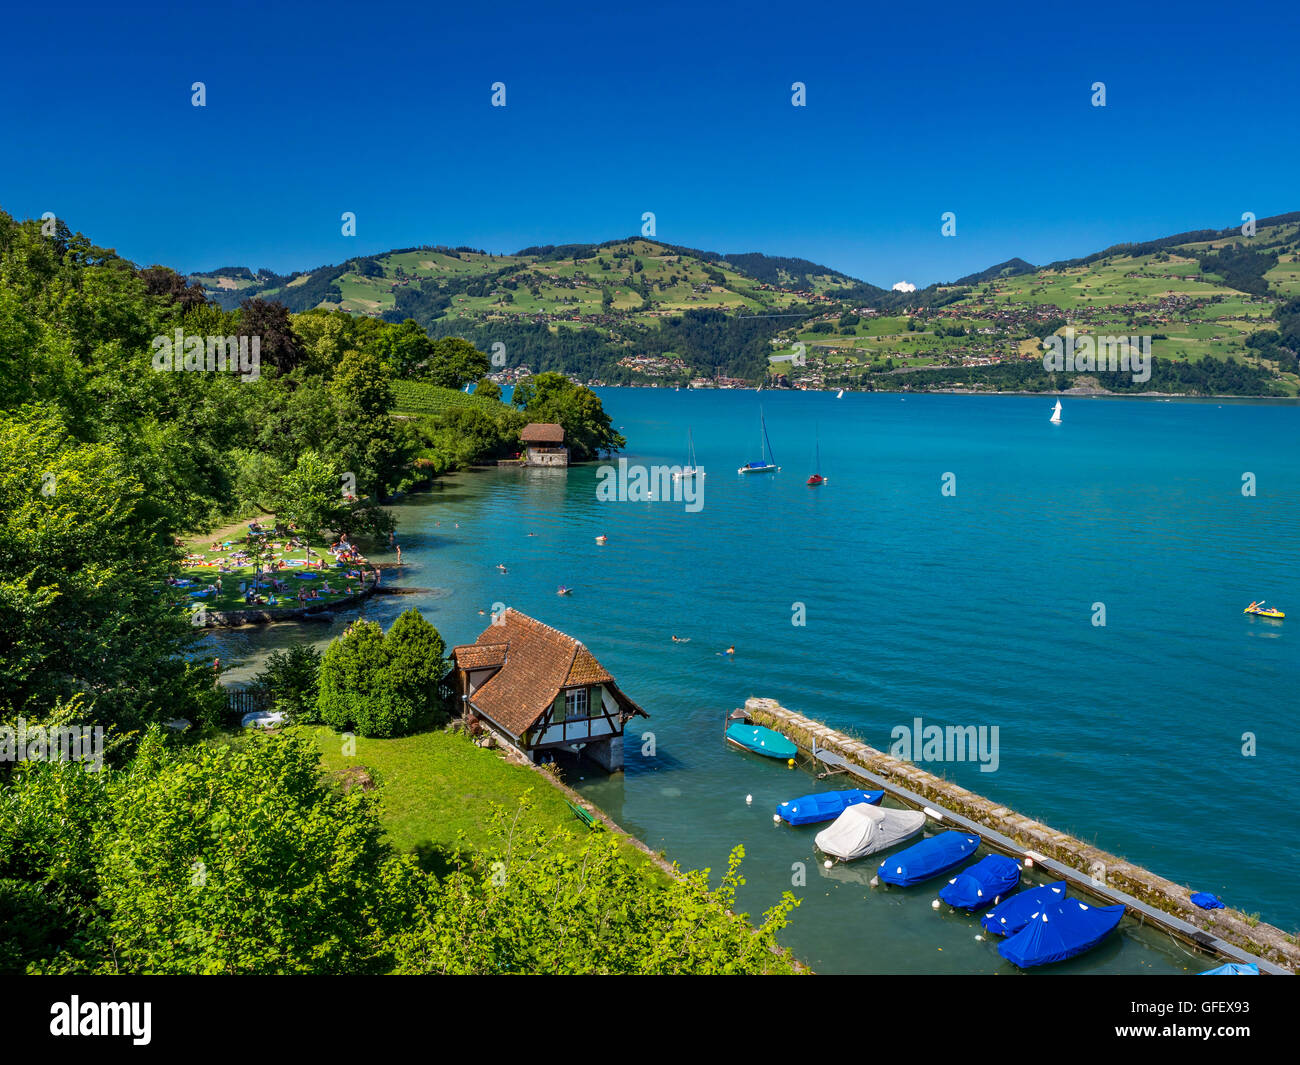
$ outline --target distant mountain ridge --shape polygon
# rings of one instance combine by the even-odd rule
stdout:
[[[624,381],[671,375],[761,380],[770,372],[773,349],[788,344],[828,363],[814,370],[786,361],[789,379],[817,381],[833,364],[836,381],[921,366],[986,366],[1027,357],[1025,346],[1062,327],[1144,330],[1155,335],[1158,355],[1179,360],[1243,358],[1285,374],[1295,361],[1295,302],[1300,293],[1300,211],[1258,219],[1250,237],[1239,226],[1197,230],[1140,242],[1116,244],[1095,253],[1038,267],[1019,256],[948,282],[909,292],[890,291],[807,259],[754,252],[718,253],[636,236],[599,242],[533,246],[505,256],[466,246],[422,245],[355,257],[316,269],[285,274],[236,266],[189,276],[226,309],[252,296],[284,302],[293,313],[319,308],[417,322],[434,336],[461,335],[486,351],[504,345],[507,369],[556,370],[591,380]]]

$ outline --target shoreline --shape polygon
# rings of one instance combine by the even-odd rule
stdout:
[[[1162,400],[1166,399],[1199,402],[1216,402],[1231,401],[1250,404],[1300,405],[1300,396],[1283,396],[1146,392],[1132,393],[1097,390],[1034,391],[956,388],[910,389],[859,389],[844,387],[845,394],[883,395],[941,395],[1039,397],[1087,399]],[[629,389],[659,391],[715,392],[836,393],[842,390],[837,387],[809,388],[747,386],[743,388],[697,388],[642,384],[600,384],[586,386],[594,390]]]

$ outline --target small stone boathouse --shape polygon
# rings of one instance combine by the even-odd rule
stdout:
[[[525,465],[532,467],[567,467],[569,460],[569,450],[565,445],[564,429],[561,425],[552,423],[528,423],[521,432],[521,440],[525,448]]]

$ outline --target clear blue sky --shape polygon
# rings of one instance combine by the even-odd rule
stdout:
[[[0,83],[0,207],[23,218],[49,212],[139,263],[162,262],[186,271],[225,265],[303,269],[393,247],[435,243],[511,251],[532,244],[596,241],[638,233],[643,211],[655,211],[659,239],[714,251],[801,255],[878,284],[948,280],[1017,255],[1039,263],[1095,251],[1107,245],[1300,209],[1299,18],[1295,5],[1119,4],[872,4],[478,3],[409,5],[325,1],[309,4],[33,4],[6,12]],[[357,213],[357,237],[340,235],[342,211]],[[942,212],[957,213],[957,237],[940,236]],[[206,82],[207,107],[190,106],[192,82]],[[1106,82],[1107,107],[1091,107],[1092,82]],[[491,84],[505,82],[507,107],[490,107]],[[792,82],[807,84],[807,107],[791,107]]]

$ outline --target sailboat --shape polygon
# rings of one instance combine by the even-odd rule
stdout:
[[[836,399],[842,399],[844,393],[844,389],[840,389],[838,392]]]
[[[819,439],[816,448],[816,456],[814,472],[807,480],[806,484],[809,486],[818,486],[826,483],[826,479],[820,473],[820,458]]]
[[[1049,421],[1054,424],[1061,424],[1061,412],[1062,410],[1059,398],[1056,403]]]
[[[760,419],[762,427],[762,438],[761,445],[763,458],[758,461],[748,463],[738,469],[738,474],[768,473],[777,471],[778,467],[774,464],[774,458],[768,437],[765,422],[765,418],[760,407]]]
[[[687,463],[681,470],[673,472],[672,476],[673,480],[682,480],[697,476],[702,478],[706,475],[703,468],[699,466],[693,443],[693,433],[688,428],[688,450]]]

